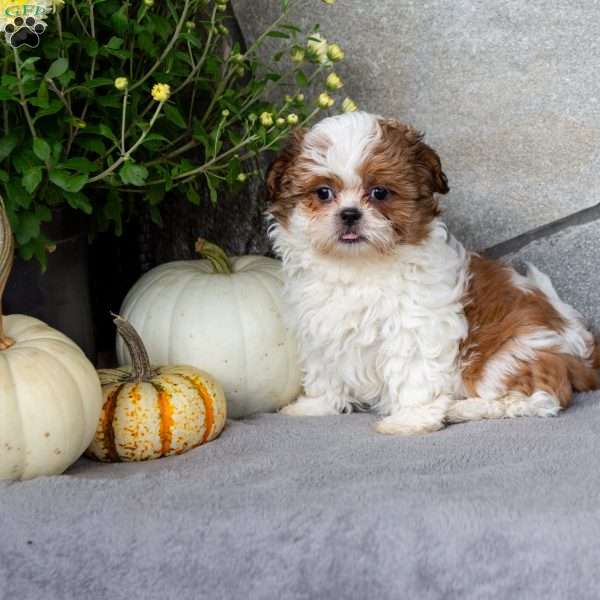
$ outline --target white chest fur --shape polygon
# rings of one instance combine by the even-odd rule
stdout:
[[[467,256],[461,245],[449,237],[443,224],[435,222],[429,237],[422,245],[402,247],[392,256],[370,261],[339,261],[295,251],[293,245],[285,244],[285,235],[276,235],[276,245],[281,252],[287,277],[286,294],[291,324],[297,334],[305,375],[305,391],[312,396],[327,394],[337,395],[343,411],[351,405],[373,408],[386,415],[398,408],[424,404],[441,395],[455,394],[460,387],[458,364],[459,343],[468,334],[462,304],[466,281]]]

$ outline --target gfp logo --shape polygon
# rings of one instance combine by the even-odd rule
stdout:
[[[52,0],[0,0],[0,31],[3,31],[6,42],[13,47],[27,46],[31,48],[38,47],[40,40],[40,35],[44,33],[46,26],[45,18],[52,9]]]

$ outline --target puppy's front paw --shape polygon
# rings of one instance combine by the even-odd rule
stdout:
[[[437,411],[432,411],[427,408],[414,408],[412,409],[404,409],[399,412],[384,418],[376,423],[375,428],[377,432],[389,435],[420,435],[433,432],[442,429],[444,425],[443,420],[443,416]]]
[[[333,405],[330,399],[324,396],[316,397],[311,397],[301,396],[297,401],[282,408],[279,412],[284,415],[293,416],[323,416],[340,414]]]

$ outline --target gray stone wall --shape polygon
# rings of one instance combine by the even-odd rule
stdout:
[[[600,3],[539,0],[501,0],[339,0],[331,7],[318,0],[306,0],[290,20],[307,24],[319,22],[324,37],[343,46],[347,57],[337,70],[346,83],[345,91],[365,110],[404,120],[426,132],[426,140],[439,152],[452,189],[444,199],[445,217],[452,231],[469,247],[517,262],[531,259],[550,275],[563,297],[600,325],[600,292],[597,255],[600,229]],[[278,15],[279,0],[233,0],[234,9],[247,40],[251,40]]]

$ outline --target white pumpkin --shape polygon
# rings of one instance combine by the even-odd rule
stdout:
[[[178,261],[161,265],[144,275],[129,292],[122,306],[121,315],[135,327],[143,339],[152,364],[188,364],[211,373],[223,386],[228,403],[228,417],[239,418],[253,413],[274,411],[296,399],[301,389],[301,373],[297,357],[295,341],[282,319],[282,284],[280,262],[263,256],[246,256],[228,259],[218,247],[200,240],[195,247],[207,260]],[[129,359],[123,343],[120,339],[116,344],[119,364],[125,364]]]
[[[81,456],[94,436],[102,405],[102,395],[99,379],[93,366],[72,340],[37,319],[22,315],[0,316],[0,479],[28,479],[36,476],[60,474]],[[0,198],[0,298],[12,263],[13,241],[3,204]]]

